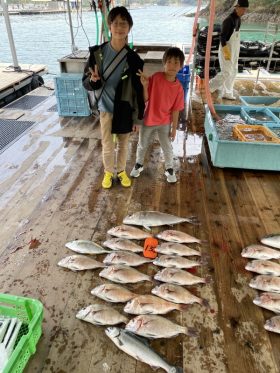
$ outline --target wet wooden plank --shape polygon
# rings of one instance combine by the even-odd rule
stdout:
[[[59,268],[57,261],[71,252],[64,247],[65,242],[78,238],[91,239],[101,243],[106,239],[108,229],[121,223],[125,214],[139,210],[158,210],[183,216],[197,215],[202,223],[199,227],[184,223],[173,227],[208,241],[198,246],[207,261],[196,272],[199,276],[213,278],[210,284],[193,287],[190,290],[209,301],[209,308],[204,308],[197,304],[182,312],[175,311],[165,316],[183,325],[196,328],[199,337],[180,336],[167,340],[152,341],[151,346],[172,364],[184,367],[185,373],[196,372],[279,372],[279,336],[266,332],[263,327],[264,321],[273,314],[256,307],[252,301],[257,292],[247,286],[252,274],[246,272],[244,268],[247,261],[240,256],[241,249],[272,230],[279,231],[279,199],[280,177],[278,173],[218,169],[211,166],[204,144],[191,138],[191,133],[202,137],[203,110],[201,104],[194,107],[198,114],[187,139],[178,137],[175,164],[179,181],[174,185],[168,184],[165,179],[163,157],[156,141],[151,147],[145,161],[145,168],[139,179],[133,180],[132,188],[124,189],[116,182],[111,190],[102,190],[101,185],[103,174],[100,137],[90,118],[58,118],[57,113],[45,112],[53,103],[51,96],[40,108],[25,114],[27,118],[40,122],[28,135],[24,136],[21,143],[11,147],[0,156],[0,219],[1,225],[0,276],[2,291],[37,298],[43,302],[45,313],[43,325],[43,335],[38,344],[36,353],[28,364],[27,372],[70,372],[100,371],[151,373],[150,366],[135,360],[117,349],[104,333],[105,328],[94,326],[76,319],[75,315],[80,308],[92,302],[103,303],[90,295],[90,290],[95,286],[106,281],[98,276],[99,270],[76,273]],[[137,135],[133,133],[131,137],[127,171],[131,170],[135,162]],[[140,294],[150,293],[155,283],[144,283],[127,287]],[[152,265],[143,265],[138,269],[153,276],[158,269]],[[32,237],[40,242],[39,247],[29,248]],[[152,228],[152,235],[168,227]],[[118,311],[123,312],[123,305],[113,305]],[[201,143],[201,155],[198,150]]]
[[[256,293],[247,286],[251,275],[247,273],[244,268],[247,261],[240,257],[240,245],[242,241],[242,232],[251,228],[250,217],[254,216],[254,204],[252,203],[246,214],[249,218],[249,222],[242,220],[242,225],[238,229],[238,219],[239,213],[238,204],[244,202],[244,189],[238,194],[236,183],[232,183],[235,188],[225,187],[225,180],[227,184],[232,179],[231,174],[236,173],[236,180],[241,178],[240,171],[227,171],[215,170],[215,177],[211,185],[207,185],[206,193],[211,190],[211,198],[208,194],[207,203],[207,208],[213,208],[213,214],[217,224],[211,226],[209,234],[212,245],[212,255],[215,271],[215,282],[218,286],[217,293],[217,299],[222,309],[223,319],[220,324],[223,330],[225,338],[225,352],[227,360],[227,364],[231,367],[235,366],[234,371],[258,371],[277,370],[277,366],[272,352],[271,345],[267,332],[263,328],[263,318],[262,311],[253,304],[252,300]],[[245,193],[247,205],[250,205],[250,193]],[[234,195],[234,205],[230,200],[230,192],[232,188]],[[258,351],[262,358],[257,360],[253,351]],[[221,219],[217,220],[217,215],[214,211],[218,211]],[[232,348],[233,339],[236,349]],[[223,271],[227,267],[227,274]]]

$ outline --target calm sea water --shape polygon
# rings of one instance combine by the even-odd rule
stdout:
[[[50,74],[55,74],[59,73],[59,64],[57,60],[71,53],[71,41],[70,32],[67,14],[56,14],[52,15],[40,15],[22,16],[16,15],[10,16],[10,20],[19,63],[42,64],[47,64]],[[192,13],[197,9],[190,6],[149,6],[142,8],[130,10],[133,18],[134,24],[130,38],[135,43],[150,42],[161,43],[181,43],[190,44],[191,42],[194,17],[185,17],[184,13]],[[87,49],[89,45],[96,45],[96,24],[94,12],[84,12],[81,17],[76,14],[72,13],[72,20],[74,28],[75,40],[75,45],[80,49]],[[4,19],[5,18],[0,16],[0,62],[12,63],[12,58],[8,41]],[[263,40],[263,32],[257,33],[243,33],[242,38],[248,40]],[[207,21],[201,19],[201,25],[205,25]],[[254,29],[259,28],[264,26],[257,25],[253,25]],[[252,27],[252,25],[246,25],[246,27]]]

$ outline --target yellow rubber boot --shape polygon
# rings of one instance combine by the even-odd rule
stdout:
[[[113,173],[112,173],[105,171],[104,177],[102,182],[102,186],[104,189],[108,189],[112,187],[112,185]]]
[[[125,187],[130,187],[131,185],[131,181],[127,175],[125,171],[123,171],[117,174],[117,175],[120,181],[122,186]]]

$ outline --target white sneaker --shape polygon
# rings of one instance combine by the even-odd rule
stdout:
[[[232,100],[233,100],[233,101],[237,99],[235,96],[231,95],[224,94],[222,97],[223,99]]]
[[[142,167],[144,166],[138,163],[136,163],[132,170],[130,174],[130,176],[135,178],[139,177],[144,168]]]
[[[166,170],[165,173],[165,174],[167,178],[167,182],[172,183],[176,183],[177,181],[177,179],[173,169],[171,168],[170,168]]]

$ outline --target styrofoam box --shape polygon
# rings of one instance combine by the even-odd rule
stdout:
[[[280,144],[274,144],[257,142],[249,143],[240,141],[222,140],[219,138],[215,123],[207,104],[205,107],[206,114],[205,115],[205,132],[210,152],[212,164],[217,167],[224,168],[233,168],[250,169],[261,170],[280,171]],[[215,105],[215,110],[218,112],[227,112],[239,114],[241,110],[241,106]]]

